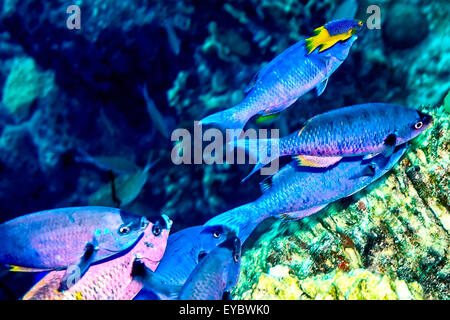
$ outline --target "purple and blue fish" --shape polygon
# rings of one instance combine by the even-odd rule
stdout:
[[[246,97],[241,103],[224,111],[213,114],[201,120],[202,125],[215,124],[225,129],[235,129],[238,136],[249,119],[255,115],[261,115],[266,116],[278,113],[289,107],[301,96],[315,88],[318,96],[322,94],[332,73],[341,65],[348,55],[352,45],[357,38],[357,34],[363,25],[360,20],[350,19],[342,19],[327,23],[323,28],[322,32],[314,37],[300,41],[288,48],[259,71],[253,78],[250,85],[246,90]],[[319,50],[314,49],[323,44]],[[324,37],[326,32],[329,37]]]
[[[340,108],[315,116],[305,122],[301,128],[288,136],[277,139],[242,139],[237,141],[237,147],[247,150],[251,158],[258,160],[253,170],[244,180],[266,164],[281,156],[294,155],[300,166],[325,167],[332,165],[339,161],[344,157],[363,156],[370,158],[380,153],[387,157],[393,152],[394,148],[416,137],[432,124],[432,117],[415,109],[399,105],[380,103],[369,103]]]
[[[23,300],[129,300],[134,298],[140,291],[143,285],[138,281],[133,279],[131,274],[134,262],[137,258],[144,263],[146,267],[154,271],[157,267],[164,253],[172,221],[166,216],[152,218],[144,232],[135,245],[118,256],[92,265],[83,276],[72,286],[66,290],[59,290],[60,285],[65,275],[65,271],[52,271],[36,284],[24,295]]]
[[[212,226],[223,225],[235,231],[239,237],[247,238],[260,222],[268,218],[273,217],[294,220],[300,219],[318,212],[332,202],[351,195],[359,191],[381,177],[396,164],[407,148],[407,144],[402,144],[396,148],[389,158],[380,154],[370,159],[364,160],[360,157],[345,158],[334,166],[326,168],[311,168],[299,167],[295,161],[285,166],[276,174],[264,180],[261,184],[262,196],[255,201],[230,210],[215,217],[203,225],[207,228]]]
[[[149,223],[148,219],[116,208],[100,207],[72,207],[42,211],[22,216],[6,222],[0,225],[0,238],[4,239],[0,253],[0,264],[5,265],[12,271],[35,271],[67,269],[69,267],[77,267],[82,275],[91,264],[120,253],[134,245],[144,232]]]

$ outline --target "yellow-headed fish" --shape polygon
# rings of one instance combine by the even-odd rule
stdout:
[[[339,41],[344,41],[348,39],[353,35],[357,33],[363,25],[363,21],[359,20],[349,19],[341,19],[329,22],[323,26],[319,27],[314,30],[315,35],[309,38],[305,39],[306,47],[308,51],[308,54],[312,53],[316,48],[320,46],[319,53],[333,46]]]

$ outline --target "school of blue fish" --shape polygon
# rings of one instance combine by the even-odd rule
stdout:
[[[149,298],[190,300],[231,299],[231,290],[239,280],[242,245],[262,221],[272,217],[288,221],[300,219],[318,212],[331,203],[356,193],[369,185],[393,168],[408,148],[408,142],[432,125],[432,117],[411,107],[382,103],[367,103],[336,109],[313,117],[302,124],[296,132],[278,139],[239,139],[234,146],[246,150],[257,162],[251,174],[280,157],[293,157],[292,161],[271,176],[266,177],[260,184],[262,194],[258,199],[215,216],[204,224],[181,230],[162,240],[157,238],[163,229],[170,231],[173,222],[164,215],[158,218],[164,220],[163,225],[153,218],[148,218],[113,208],[92,206],[56,209],[33,213],[0,224],[0,238],[4,239],[0,254],[0,264],[7,270],[14,272],[65,271],[58,289],[61,295],[90,272],[108,272],[107,261],[122,258],[139,245],[165,253],[151,269],[145,262],[146,257],[134,254],[130,277],[139,283],[138,290],[143,287],[137,299]],[[342,19],[330,22],[314,30],[314,35],[291,46],[271,61],[253,77],[242,102],[231,108],[208,116],[200,121],[202,125],[216,125],[224,129],[233,129],[238,137],[251,117],[272,115],[281,112],[296,102],[302,95],[315,88],[317,96],[321,95],[334,71],[344,62],[364,25],[360,20]],[[153,238],[145,238],[146,229],[152,227]],[[72,297],[84,298],[80,292],[73,293]],[[101,264],[105,267],[89,268]]]

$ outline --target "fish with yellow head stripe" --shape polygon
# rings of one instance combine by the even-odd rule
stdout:
[[[319,27],[314,30],[315,35],[309,38],[305,39],[306,46],[309,55],[311,53],[320,46],[319,53],[331,47],[340,41],[344,41],[348,39],[359,31],[364,24],[363,21],[354,19],[341,19],[329,22],[323,26]]]

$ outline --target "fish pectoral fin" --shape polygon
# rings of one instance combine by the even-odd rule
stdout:
[[[275,113],[267,115],[262,115],[255,120],[256,123],[263,123],[272,120],[276,118],[281,114],[279,113]]]
[[[68,267],[58,289],[59,291],[63,291],[68,289],[74,285],[86,272],[89,268],[95,257],[98,249],[96,240],[95,242],[91,242],[86,245],[83,255],[77,263]]]
[[[384,149],[381,153],[383,156],[387,158],[391,156],[393,153],[395,149],[397,141],[397,135],[395,134],[389,134],[384,141]]]
[[[141,261],[140,259],[136,258],[133,262],[132,270],[131,275],[134,279],[142,283],[145,287],[154,291],[158,293],[163,294],[167,296],[171,299],[175,299],[179,296],[182,286],[177,285],[167,284],[161,277],[156,274]]]
[[[360,171],[360,172],[350,177],[350,179],[355,179],[366,176],[371,177],[373,177],[375,174],[375,167],[372,163],[367,165]]]
[[[324,204],[326,205],[321,205],[303,210],[298,211],[288,212],[277,215],[277,217],[282,219],[285,220],[298,220],[313,214],[321,210],[327,206],[329,204]]]
[[[380,153],[371,153],[373,154],[368,154],[363,157],[363,160],[369,160],[373,158],[379,154]]]
[[[230,292],[228,291],[224,291],[222,298],[222,300],[233,300],[233,298]]]
[[[304,155],[298,155],[293,157],[297,161],[297,165],[300,166],[314,167],[321,168],[325,168],[330,166],[336,163],[342,159],[343,158],[338,156],[332,157],[323,157]]]
[[[264,180],[260,182],[260,189],[262,193],[264,193],[268,190],[273,186],[273,178],[274,177],[270,176],[264,179]]]
[[[320,82],[316,87],[316,95],[319,96],[323,93],[327,85],[328,81],[329,78],[326,78],[326,79]]]

